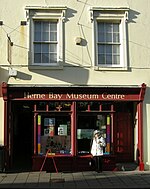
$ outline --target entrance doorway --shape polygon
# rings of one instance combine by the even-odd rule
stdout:
[[[26,104],[22,102],[14,102],[12,105],[12,114],[13,112],[12,119],[12,123],[13,127],[12,132],[12,143],[11,147],[12,151],[12,168],[16,170],[31,170],[32,164],[33,144],[33,121],[32,106],[31,102],[30,104],[28,103]]]

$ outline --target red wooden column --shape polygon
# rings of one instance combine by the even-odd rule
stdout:
[[[36,104],[34,104],[34,154],[35,156],[37,153],[37,146],[36,148],[37,144],[37,128],[36,130],[37,126],[36,128],[37,122],[37,117],[38,113],[35,112],[36,110]]]
[[[139,170],[142,171],[144,170],[143,155],[143,102],[139,102],[138,107],[138,142],[139,158]]]
[[[8,105],[8,88],[7,83],[3,82],[2,85],[2,92],[4,103],[4,138],[5,154],[5,168],[7,169],[9,166],[9,148],[7,135],[8,129],[7,124],[8,126],[8,107],[7,109]]]
[[[143,152],[143,102],[146,89],[146,85],[147,84],[143,83],[141,88],[139,96],[139,100],[140,100],[137,106],[138,112],[138,144],[139,158],[138,156],[139,160],[139,170],[142,171],[144,170],[144,164],[143,159],[144,161]]]
[[[76,103],[74,102],[72,102],[72,108],[71,123],[71,143],[72,147],[71,148],[72,152],[72,156],[76,156],[76,152],[77,154],[76,149]]]

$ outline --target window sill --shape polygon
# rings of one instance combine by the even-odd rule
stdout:
[[[35,65],[29,65],[29,69],[34,70],[62,70],[63,68],[63,66],[62,65],[54,66],[49,66]]]
[[[126,67],[103,67],[95,66],[94,69],[96,71],[126,71],[129,69]]]

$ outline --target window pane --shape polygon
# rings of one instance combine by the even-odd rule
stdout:
[[[104,30],[104,23],[98,23],[98,42],[104,42],[105,40],[105,38],[104,33],[105,35]]]
[[[106,45],[106,53],[108,54],[112,54],[112,45]]]
[[[115,42],[119,43],[120,39],[119,38],[119,33],[113,33],[113,42]]]
[[[41,41],[41,22],[36,22],[38,21],[34,22],[34,31],[35,29],[34,36],[34,40],[37,41]]]
[[[112,33],[107,33],[106,36],[106,42],[112,42]]]
[[[98,31],[102,33],[104,33],[104,23],[99,22],[98,25]]]
[[[57,41],[57,23],[51,23],[50,26],[50,41]]]
[[[98,64],[105,64],[105,55],[104,54],[100,54],[99,56],[98,54]]]
[[[50,32],[50,41],[57,41],[57,33],[55,32]]]
[[[113,32],[119,33],[119,24],[117,23],[115,24],[113,24]]]
[[[40,44],[36,44],[35,43],[34,48],[35,53],[41,53],[41,45]]]
[[[49,41],[49,32],[43,32],[42,37],[43,41]]]
[[[55,53],[50,53],[50,62],[52,63],[56,63],[57,61],[57,54]]]
[[[106,55],[106,64],[112,64],[112,55]]]
[[[41,22],[37,22],[36,20],[34,27],[35,32],[41,32]]]
[[[57,32],[57,23],[50,23],[50,30],[53,31]]]
[[[35,32],[34,37],[34,41],[41,41],[41,32]]]
[[[104,42],[105,41],[104,34],[105,33],[98,33],[98,42]]]
[[[106,33],[112,33],[113,29],[113,25],[109,23],[106,23],[105,26]]]
[[[113,58],[113,64],[120,64],[120,56],[118,55],[114,55]]]
[[[41,63],[41,54],[39,53],[35,53],[34,56],[34,62],[37,63]]]
[[[43,53],[42,56],[42,62],[45,63],[49,63],[49,53]]]
[[[49,44],[42,44],[42,52],[47,52],[48,54],[49,50]]]
[[[57,45],[55,44],[50,44],[50,52],[55,52],[56,54],[57,50]]]
[[[120,50],[119,45],[113,45],[113,53],[116,54],[120,54]]]
[[[43,31],[48,32],[49,32],[49,22],[43,22]]]
[[[103,45],[98,45],[98,53],[100,54],[104,54],[105,50],[105,46]]]

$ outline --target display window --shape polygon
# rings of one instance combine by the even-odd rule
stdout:
[[[105,139],[106,143],[106,147],[104,147],[104,154],[109,154],[111,153],[110,149],[111,139],[111,118],[110,114],[99,114],[95,113],[92,115],[87,114],[81,115],[81,113],[78,117],[78,121],[77,136],[77,148],[78,154],[90,154],[91,143],[93,135],[94,130],[100,130],[102,134],[102,135]]]
[[[71,154],[71,118],[70,114],[71,110],[71,102],[60,102],[56,101],[52,102],[46,101],[41,101],[43,102],[38,102],[36,103],[35,112],[38,112],[36,124],[36,128],[37,132],[36,136],[37,140],[36,142],[37,146],[37,153],[40,155],[44,155],[48,152],[52,155],[67,155]]]
[[[114,106],[113,105],[111,102],[99,102],[93,101],[89,102],[79,101],[81,102],[77,102],[77,114],[78,112],[77,121],[77,151],[79,155],[82,154],[90,154],[91,143],[93,135],[94,130],[100,130],[102,134],[105,139],[106,143],[106,147],[104,147],[104,154],[110,154],[111,152],[111,114],[113,111]]]
[[[103,103],[91,101],[92,102],[84,101],[73,102],[61,101],[43,101],[41,102],[37,102],[36,105],[37,121],[36,125],[37,129],[36,139],[37,149],[37,154],[44,155],[48,152],[52,155],[72,155],[72,152],[79,155],[86,154],[90,154],[90,150],[93,133],[96,129],[100,130],[102,134],[106,141],[106,146],[104,149],[104,154],[111,154],[111,146],[110,148],[111,142],[111,114],[112,104],[108,103]]]
[[[48,151],[49,149],[49,153],[52,155],[62,154],[66,154],[66,155],[71,153],[71,127],[70,116],[68,115],[45,115],[38,115],[38,154],[46,154]]]

